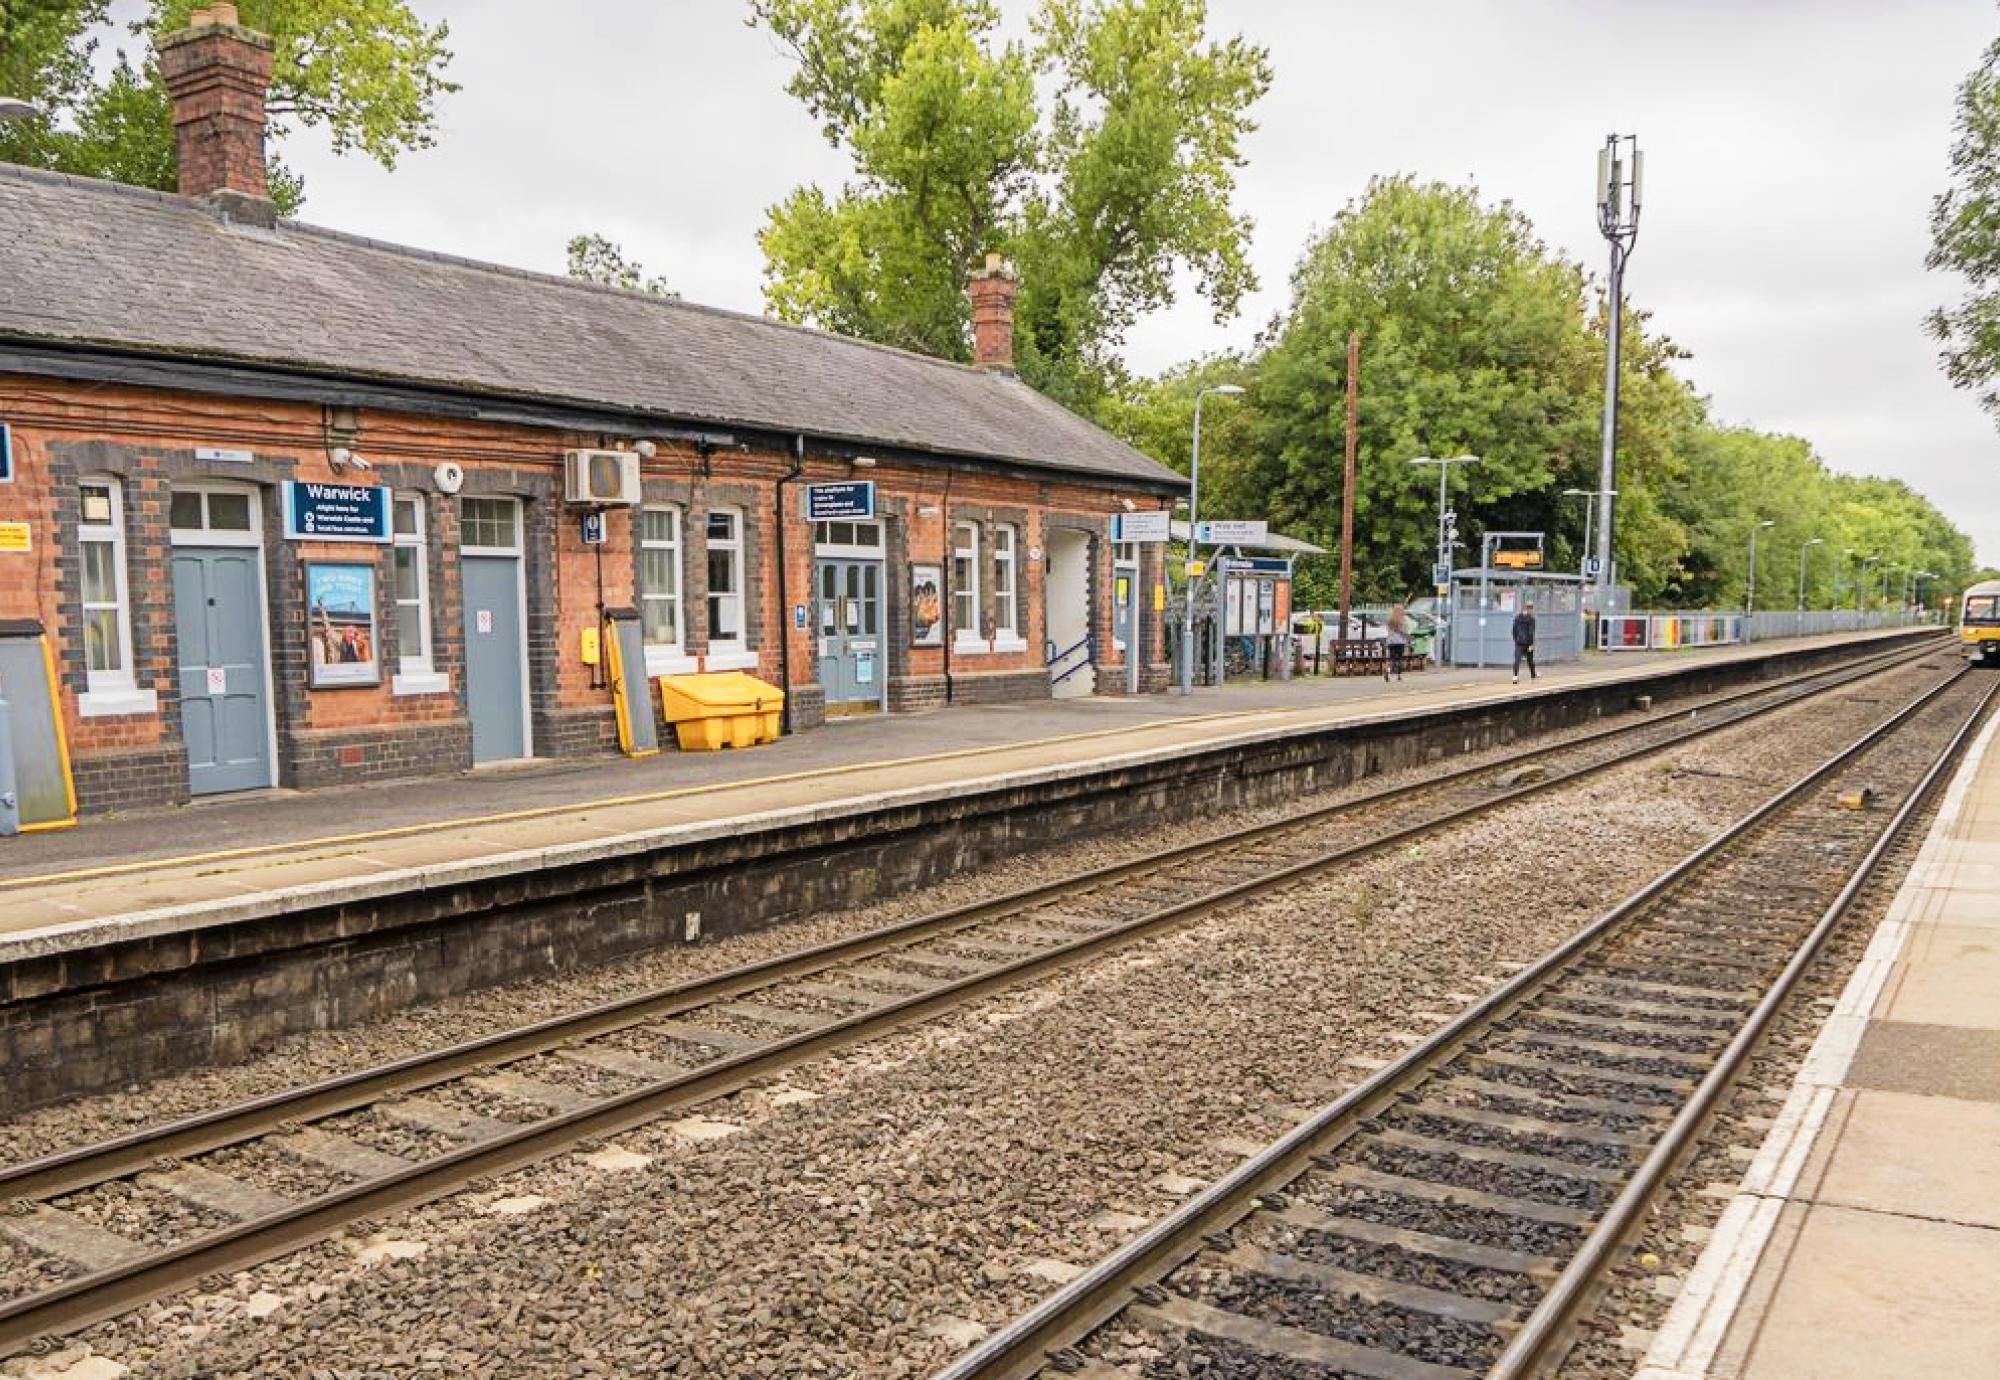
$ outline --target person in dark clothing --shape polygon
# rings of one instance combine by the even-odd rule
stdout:
[[[1521,667],[1525,661],[1531,681],[1537,678],[1534,656],[1535,652],[1536,622],[1533,602],[1526,602],[1512,622],[1512,638],[1514,650],[1513,669],[1513,681],[1518,684]]]

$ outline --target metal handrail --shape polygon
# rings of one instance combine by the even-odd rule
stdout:
[[[1048,657],[1047,664],[1052,673],[1051,686],[1060,684],[1069,677],[1094,664],[1094,636],[1087,634],[1083,639],[1058,654]],[[1084,659],[1058,673],[1054,673],[1057,666],[1079,650],[1085,651]],[[1047,645],[1053,647],[1052,642]]]

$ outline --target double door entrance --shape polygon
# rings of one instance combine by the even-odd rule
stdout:
[[[818,679],[825,691],[829,708],[854,712],[878,707],[885,702],[886,644],[883,635],[883,563],[878,560],[821,556],[816,563],[816,587],[819,622]]]

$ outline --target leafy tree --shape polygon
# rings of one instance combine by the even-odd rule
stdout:
[[[641,265],[626,258],[620,246],[602,235],[580,234],[567,241],[568,275],[574,278],[670,298],[679,297],[664,278],[647,275]]]
[[[93,60],[108,20],[107,0],[7,0],[0,22],[0,90],[36,102],[44,118],[24,126],[0,127],[0,159],[169,190],[176,185],[171,109],[151,51],[159,36],[184,28],[197,0],[152,0],[145,16],[130,26],[130,35],[147,46],[136,58],[122,50],[102,80],[93,77]],[[268,107],[274,146],[292,126],[325,127],[336,153],[359,151],[392,169],[402,153],[434,143],[437,101],[459,88],[442,75],[450,60],[447,25],[426,26],[403,0],[241,0],[242,22],[274,37],[274,69]],[[303,196],[303,186],[273,157],[272,192],[282,211],[295,211]]]
[[[1202,512],[1270,520],[1275,529],[1332,549],[1338,542],[1347,332],[1363,334],[1356,504],[1356,593],[1361,602],[1385,602],[1427,590],[1435,540],[1436,471],[1408,465],[1415,455],[1481,454],[1482,462],[1454,475],[1453,502],[1469,555],[1490,530],[1543,531],[1552,569],[1576,571],[1583,551],[1584,502],[1561,492],[1597,486],[1605,314],[1581,270],[1549,251],[1512,207],[1482,204],[1476,189],[1380,179],[1309,244],[1293,276],[1293,299],[1249,355],[1206,358],[1147,380],[1126,380],[1098,411],[1105,422],[1143,450],[1186,471],[1195,392],[1222,381],[1246,385],[1249,395],[1203,411]],[[1642,606],[1740,608],[1744,597],[1750,532],[1758,531],[1758,608],[1793,607],[1801,548],[1818,536],[1806,560],[1810,602],[1830,607],[1837,577],[1851,604],[1855,563],[1841,552],[1875,555],[1898,570],[1931,569],[1952,589],[1972,576],[1972,545],[1935,507],[1900,483],[1834,474],[1804,440],[1719,425],[1676,369],[1686,353],[1631,309],[1624,314],[1616,542],[1620,574]],[[1323,608],[1336,602],[1337,558],[1329,554],[1302,564],[1298,602]]]
[[[802,186],[770,210],[763,234],[767,303],[778,316],[950,358],[968,357],[967,277],[989,251],[1009,254],[1023,279],[1016,314],[1017,365],[1029,381],[1073,403],[1090,404],[1116,382],[1122,333],[1145,312],[1172,301],[1174,270],[1190,266],[1220,318],[1230,315],[1254,282],[1245,253],[1250,224],[1231,203],[1249,110],[1271,81],[1265,52],[1241,40],[1208,41],[1205,0],[1042,0],[1029,41],[1002,41],[992,0],[752,0],[752,19],[792,49],[799,66],[787,88],[819,119],[826,139],[851,158],[855,178],[836,195]]]
[[[1937,309],[1927,319],[1928,330],[1942,343],[1941,361],[1953,385],[1977,391],[1982,406],[2000,418],[2000,390],[1994,383],[2000,372],[2000,41],[1995,42],[1959,88],[1951,162],[1953,185],[1934,199],[1931,218],[1932,242],[1926,266],[1961,273],[1971,290],[1957,306]]]

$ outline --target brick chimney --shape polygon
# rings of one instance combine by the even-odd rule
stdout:
[[[987,256],[984,268],[973,273],[968,284],[973,329],[973,363],[980,368],[1006,373],[1014,372],[1014,303],[1019,290],[1019,283],[1005,265],[1001,255],[994,253]]]
[[[242,26],[234,3],[218,3],[192,12],[188,28],[161,38],[158,48],[159,69],[173,105],[179,189],[184,196],[208,198],[232,218],[268,225],[277,218],[267,183],[265,144],[266,119],[265,104],[273,63],[273,39]]]

